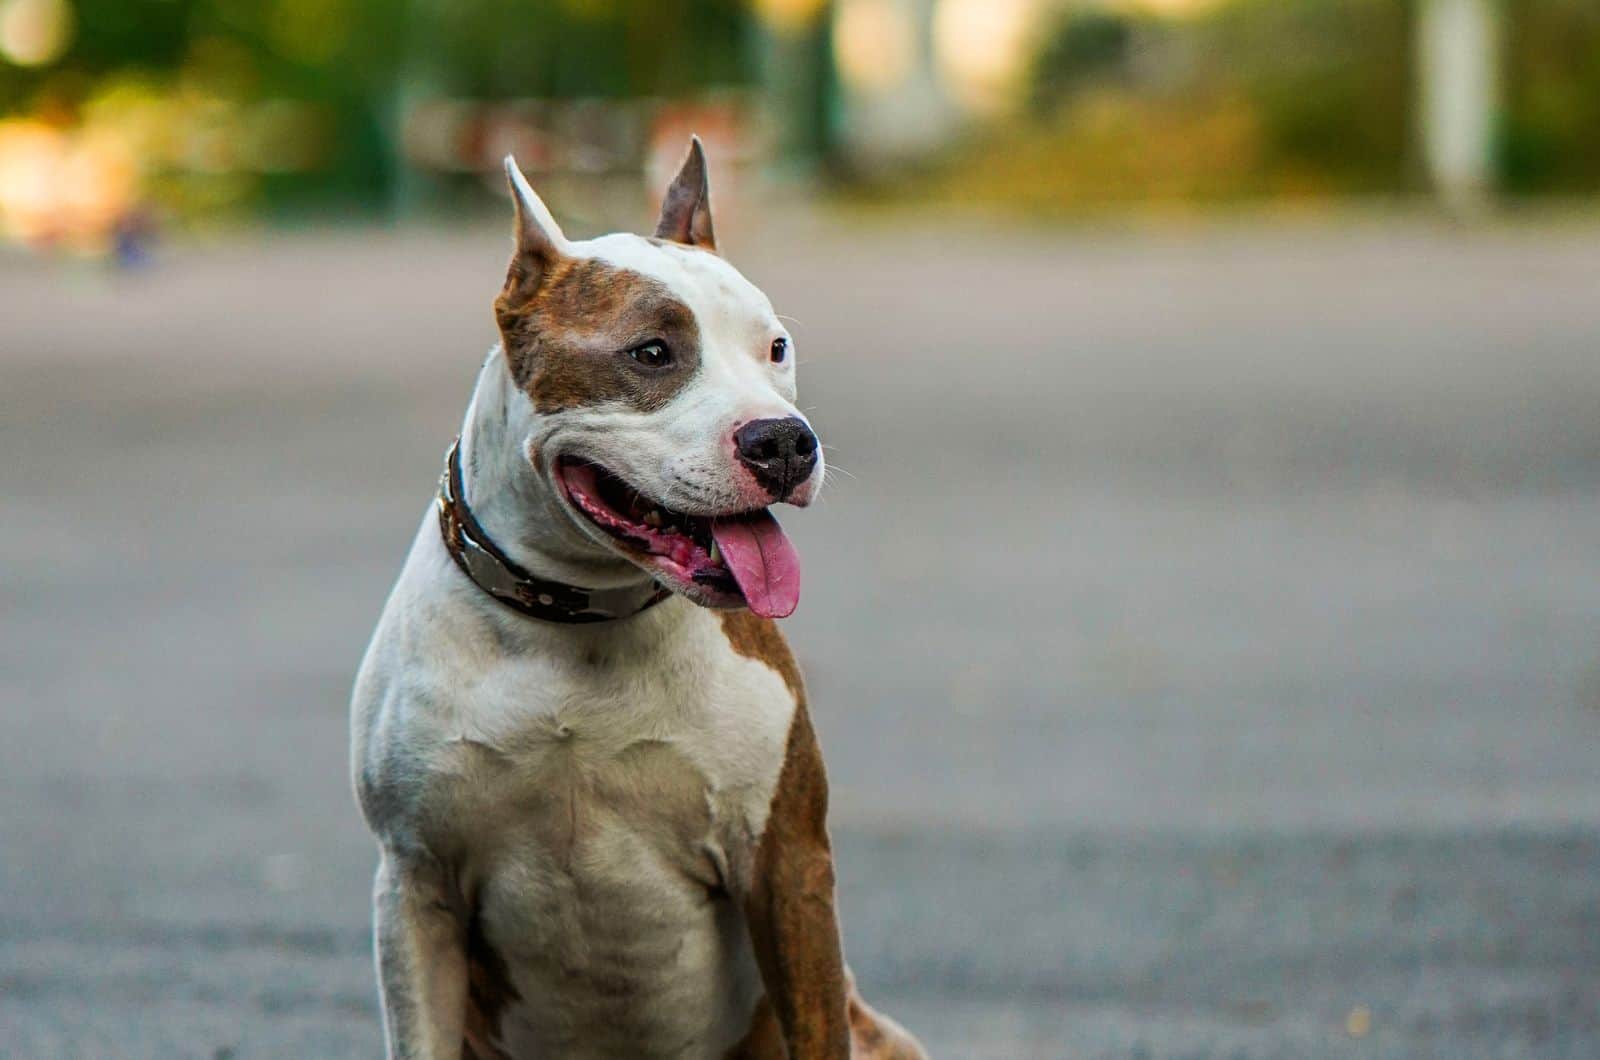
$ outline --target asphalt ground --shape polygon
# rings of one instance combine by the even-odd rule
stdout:
[[[805,558],[805,597],[787,628],[805,667],[831,775],[847,949],[865,993],[916,1030],[937,1057],[1599,1057],[1600,1039],[1600,229],[1572,222],[1460,228],[1392,218],[1282,225],[1031,233],[955,223],[848,224],[812,215],[730,235],[730,253],[795,321],[803,397],[838,469],[823,504],[785,519]],[[381,1050],[366,924],[374,852],[347,790],[345,706],[352,672],[434,483],[491,332],[505,233],[475,229],[277,233],[165,248],[154,266],[132,276],[11,255],[0,265],[0,1054],[19,1057],[371,1057]]]

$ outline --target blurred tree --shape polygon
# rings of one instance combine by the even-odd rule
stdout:
[[[448,3],[418,0],[411,5],[413,49],[405,61],[428,68],[448,93],[483,98],[538,97],[543,98],[669,96],[715,85],[748,83],[751,61],[745,46],[745,5],[739,0],[454,0]]]
[[[1133,18],[1124,14],[1096,9],[1068,8],[1054,30],[1046,35],[1033,66],[1030,99],[1035,112],[1048,113],[1060,108],[1073,93],[1095,83],[1126,77],[1134,34]]]
[[[1395,192],[1413,183],[1411,5],[1401,0],[1233,0],[1200,25],[1205,78],[1234,85],[1258,112],[1265,165],[1334,192]]]
[[[1501,164],[1506,189],[1514,193],[1594,193],[1600,190],[1600,4],[1592,0],[1507,0],[1505,113],[1502,121]]]

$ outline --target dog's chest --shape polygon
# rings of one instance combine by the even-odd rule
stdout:
[[[430,802],[464,856],[487,862],[530,849],[562,866],[595,868],[594,858],[613,845],[644,843],[668,853],[682,870],[715,883],[717,849],[760,832],[782,760],[795,700],[780,676],[763,662],[733,652],[726,639],[697,621],[668,644],[619,662],[614,656],[507,659],[441,680],[452,706],[433,725]]]
[[[515,666],[473,682],[474,722],[441,748],[443,816],[460,844],[463,884],[471,892],[477,913],[472,956],[480,974],[503,974],[505,989],[486,992],[501,1002],[489,1022],[511,1055],[578,1055],[607,1043],[596,1055],[650,1055],[692,1042],[709,1048],[738,1036],[759,992],[741,917],[728,892],[753,856],[781,764],[794,702],[782,680],[768,666],[730,651],[724,637],[714,635],[650,657],[650,665]]]

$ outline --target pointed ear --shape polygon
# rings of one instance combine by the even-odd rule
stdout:
[[[529,184],[512,156],[508,155],[503,162],[515,210],[515,249],[510,265],[503,297],[513,304],[525,302],[534,294],[550,270],[567,252],[569,243],[548,209]]]
[[[657,237],[716,251],[711,212],[708,171],[704,150],[699,136],[692,136],[688,155],[666,193],[655,233]]]

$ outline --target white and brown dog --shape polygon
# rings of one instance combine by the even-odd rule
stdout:
[[[765,296],[716,253],[704,156],[697,140],[667,194],[656,235],[568,241],[510,158],[506,165],[516,209],[516,250],[495,308],[502,340],[484,364],[435,508],[425,519],[371,642],[353,693],[353,772],[360,805],[382,849],[375,890],[377,959],[389,1053],[395,1057],[920,1059],[916,1041],[857,997],[841,956],[823,766],[797,666],[773,620],[794,610],[799,590],[798,558],[767,506],[810,503],[824,479],[821,446],[796,407],[793,342]]]

